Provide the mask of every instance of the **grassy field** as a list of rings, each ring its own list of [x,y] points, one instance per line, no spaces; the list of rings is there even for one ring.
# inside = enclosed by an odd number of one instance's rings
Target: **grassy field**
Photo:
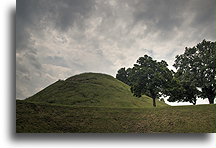
[[[80,133],[80,132],[84,133],[88,132],[93,133],[126,133],[130,132],[135,133],[159,133],[163,132],[176,133],[209,133],[216,132],[215,105],[182,106],[174,107],[168,106],[153,108],[143,108],[123,107],[119,108],[111,107],[84,107],[64,105],[57,105],[45,103],[33,103],[26,101],[17,101],[16,118],[16,129],[17,133]]]

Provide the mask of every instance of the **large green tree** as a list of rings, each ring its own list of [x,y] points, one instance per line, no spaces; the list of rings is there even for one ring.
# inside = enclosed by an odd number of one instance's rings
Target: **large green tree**
[[[181,77],[183,76],[178,74],[180,73],[176,72],[178,73],[174,73],[174,75],[172,81],[170,85],[170,87],[167,87],[168,95],[169,96],[168,101],[171,102],[189,102],[193,104],[194,105],[196,105],[197,98],[200,94],[200,92],[193,83],[192,83],[189,81],[191,80],[186,77],[185,76],[183,80]]]
[[[153,106],[156,107],[156,98],[159,98],[161,94],[163,94],[167,91],[164,91],[166,87],[168,87],[170,82],[172,78],[172,72],[167,68],[168,64],[164,61],[158,62],[150,57],[146,55],[143,56],[145,57],[140,57],[137,61],[137,62],[131,70],[131,72],[129,76],[129,78],[131,82],[131,90],[133,94],[137,97],[141,97],[142,94],[145,94],[149,96],[153,99]]]
[[[216,61],[215,54],[216,46],[216,42],[214,42],[203,40],[202,42],[191,48],[185,48],[185,52],[181,55],[177,55],[176,58],[174,66],[177,70],[177,73],[182,77],[179,77],[179,80],[183,82],[186,80],[190,83],[190,85],[196,88],[200,88],[201,92],[200,97],[204,98],[202,99],[208,98],[210,104],[214,103],[216,89],[215,91],[215,81],[216,79],[215,74],[216,64],[215,66]]]

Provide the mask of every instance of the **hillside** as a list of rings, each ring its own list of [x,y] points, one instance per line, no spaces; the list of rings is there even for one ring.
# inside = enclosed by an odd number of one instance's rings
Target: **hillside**
[[[17,101],[16,114],[16,133],[78,133],[82,132],[99,133],[105,133],[109,132],[122,133],[128,132],[139,133],[159,133],[163,132],[178,133],[211,133],[216,132],[216,124],[215,109],[215,105],[208,105],[186,106],[171,106],[155,108],[117,108],[95,107],[76,107],[59,105],[38,103],[32,103],[24,101]]]
[[[91,107],[89,106],[100,107],[152,107],[152,99],[145,95],[140,98],[134,97],[130,91],[130,87],[127,85],[109,75],[96,73],[85,73],[78,75],[76,75],[65,80],[59,80],[31,97],[27,98],[26,101],[33,102],[47,103],[56,104],[66,105],[79,106],[86,106]],[[157,101],[157,107],[165,106],[169,106],[162,101]]]

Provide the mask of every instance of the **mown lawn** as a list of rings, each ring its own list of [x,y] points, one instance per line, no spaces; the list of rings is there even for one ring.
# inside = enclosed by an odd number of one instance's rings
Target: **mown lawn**
[[[171,106],[155,108],[123,108],[89,107],[77,107],[57,105],[53,105],[37,103],[32,103],[24,101],[17,101],[16,116],[16,132],[20,133],[84,133],[88,132],[93,133],[125,133],[129,132],[136,133],[158,133],[162,132],[181,133],[215,133],[216,131],[215,105],[208,105],[186,106],[171,107]]]

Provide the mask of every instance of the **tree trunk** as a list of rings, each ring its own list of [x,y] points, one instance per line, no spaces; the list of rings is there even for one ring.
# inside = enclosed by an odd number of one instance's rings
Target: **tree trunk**
[[[194,106],[195,104],[196,106],[196,99],[192,102]]]
[[[153,106],[156,107],[156,100],[157,99],[153,98]]]
[[[214,104],[215,95],[214,97],[213,95],[208,97],[209,103],[210,104]]]

